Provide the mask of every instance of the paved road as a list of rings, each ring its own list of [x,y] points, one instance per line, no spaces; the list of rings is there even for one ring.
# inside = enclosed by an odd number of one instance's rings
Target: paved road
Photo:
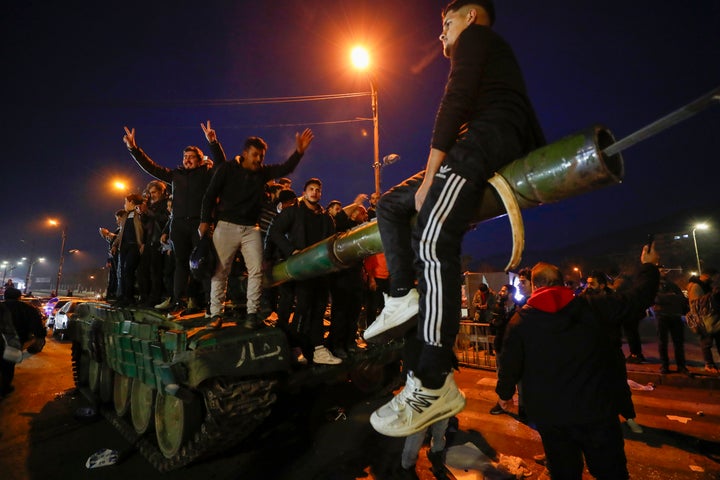
[[[212,479],[391,479],[387,473],[398,461],[403,440],[380,436],[368,426],[369,414],[387,398],[360,398],[352,388],[340,386],[319,390],[280,402],[271,421],[233,451],[162,476],[101,417],[93,421],[79,420],[74,415],[78,408],[87,406],[88,402],[74,390],[70,365],[70,343],[50,339],[41,354],[26,358],[16,369],[16,392],[0,402],[0,477],[5,480],[36,478],[102,479],[107,480],[135,478]],[[717,389],[659,385],[655,390],[633,392],[639,420],[646,432],[638,436],[626,430],[626,450],[630,460],[629,467],[633,479],[720,479],[720,393]],[[509,415],[492,416],[487,413],[494,403],[494,372],[464,368],[456,379],[468,397],[467,407],[458,417],[459,429],[451,438],[452,444],[473,443],[486,451],[519,457],[524,460],[534,479],[544,470],[531,459],[543,451],[537,433]],[[87,457],[100,448],[110,448],[124,453],[123,461],[113,466],[90,470],[84,467]],[[482,479],[478,471],[452,469],[457,479]],[[424,452],[420,457],[418,472],[423,480],[432,478]],[[337,406],[345,407],[347,420],[331,421],[327,415]]]

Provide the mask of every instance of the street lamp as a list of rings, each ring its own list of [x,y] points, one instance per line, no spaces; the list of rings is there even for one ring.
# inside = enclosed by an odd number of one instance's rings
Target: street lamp
[[[61,240],[61,248],[58,269],[56,285],[55,293],[58,295],[60,290],[59,287],[61,279],[64,260],[65,246],[67,235],[67,226],[63,225],[62,235]],[[53,226],[58,226],[60,225],[58,221],[54,219],[49,219],[48,223]]]
[[[40,262],[44,262],[45,258],[44,257],[40,257],[30,261],[28,264],[28,268],[26,276],[25,283],[24,294],[28,293],[31,282],[31,276],[33,267],[35,263]]]
[[[375,185],[375,193],[380,194],[380,173],[381,165],[379,157],[379,130],[378,107],[378,94],[375,82],[372,75],[368,72],[368,77],[371,89],[371,101],[373,128],[374,156],[373,157],[374,179]],[[368,51],[365,48],[358,46],[351,51],[351,59],[354,66],[360,70],[366,70],[370,64],[370,59]]]
[[[694,245],[695,252],[698,271],[699,276],[702,272],[699,254],[697,242],[696,237],[696,230],[706,230],[710,227],[705,223],[700,223],[693,226],[692,234]]]

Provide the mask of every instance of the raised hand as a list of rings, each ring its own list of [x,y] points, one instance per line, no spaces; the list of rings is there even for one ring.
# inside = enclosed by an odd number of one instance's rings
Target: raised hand
[[[128,149],[136,148],[137,146],[135,140],[135,130],[134,128],[130,129],[126,126],[125,125],[124,129],[126,133],[123,137],[123,140],[126,145]]]
[[[313,133],[310,129],[306,129],[300,134],[296,132],[296,149],[298,153],[303,154],[312,141],[314,137]]]
[[[200,125],[205,135],[208,142],[212,143],[217,141],[217,135],[215,131],[211,126],[211,122],[208,120],[206,125],[202,123]]]

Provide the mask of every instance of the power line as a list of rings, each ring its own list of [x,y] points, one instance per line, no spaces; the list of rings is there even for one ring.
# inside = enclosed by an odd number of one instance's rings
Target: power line
[[[192,100],[165,100],[131,101],[123,101],[119,103],[113,102],[113,105],[125,107],[150,107],[154,106],[179,107],[216,106],[220,107],[227,106],[292,103],[335,100],[356,98],[370,96],[371,92],[354,92],[350,93],[319,95],[275,97],[269,97],[226,99]]]

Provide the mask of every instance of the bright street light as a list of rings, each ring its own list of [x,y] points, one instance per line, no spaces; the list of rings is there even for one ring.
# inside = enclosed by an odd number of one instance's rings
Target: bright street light
[[[368,69],[370,61],[370,57],[368,52],[365,48],[360,46],[357,46],[352,49],[351,54],[351,58],[353,65],[357,68],[361,70]]]
[[[574,270],[577,274],[578,273],[580,280],[583,280],[582,270],[578,267],[573,267],[573,272]]]
[[[373,163],[375,187],[375,193],[380,194],[380,173],[381,165],[379,157],[379,130],[378,107],[378,95],[376,85],[374,80],[372,74],[368,72],[368,77],[371,89],[371,99],[373,130],[374,152]],[[370,56],[367,50],[360,46],[355,46],[351,52],[351,60],[356,69],[363,70],[367,70],[370,65]]]
[[[700,223],[693,226],[692,235],[693,239],[698,270],[698,274],[701,274],[702,272],[698,248],[695,231],[698,230],[705,230],[709,229],[709,225],[705,223]]]

